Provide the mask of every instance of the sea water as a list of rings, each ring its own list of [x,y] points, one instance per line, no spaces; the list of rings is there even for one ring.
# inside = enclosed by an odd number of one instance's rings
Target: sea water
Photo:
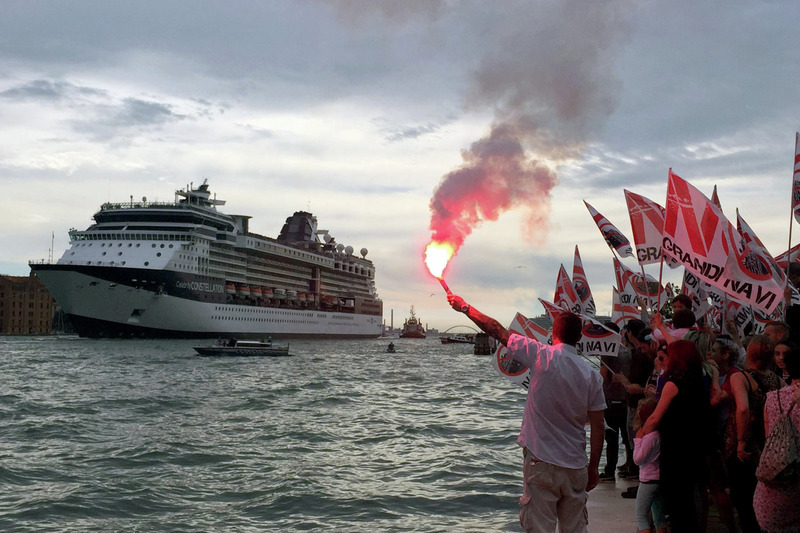
[[[526,392],[492,370],[489,356],[474,356],[471,344],[442,344],[436,339],[392,339],[398,353],[385,352],[390,339],[362,340],[289,341],[291,357],[232,358],[195,356],[192,340],[105,340],[53,337],[0,337],[2,372],[0,382],[0,531],[334,531],[459,532],[520,531],[517,517],[521,480],[521,454],[516,442]]]

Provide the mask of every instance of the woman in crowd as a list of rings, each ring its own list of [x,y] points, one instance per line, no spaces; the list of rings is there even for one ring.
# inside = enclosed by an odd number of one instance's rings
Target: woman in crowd
[[[794,344],[787,340],[783,340],[775,343],[774,353],[775,357],[776,373],[783,379],[786,384],[791,384],[793,379],[789,376],[785,360],[788,353],[797,351],[797,348]]]
[[[714,390],[710,398],[711,410],[709,453],[707,457],[709,478],[708,483],[708,489],[718,508],[720,519],[730,533],[736,533],[738,529],[730,496],[728,477],[722,457],[722,452],[724,445],[725,425],[733,402],[730,396],[730,387],[725,385],[732,374],[740,371],[736,366],[739,356],[739,346],[730,336],[723,334],[717,336],[709,350],[709,362],[718,368],[718,388]],[[704,506],[703,523],[707,522],[708,507]]]
[[[772,342],[764,335],[755,335],[747,344],[744,371],[731,373],[724,385],[733,400],[726,425],[723,455],[728,472],[732,499],[738,513],[741,527],[744,533],[760,531],[753,508],[753,496],[756,485],[755,472],[765,441],[763,410],[767,393],[781,388],[782,383],[779,377],[772,371],[774,355]]]
[[[769,533],[800,532],[800,482],[786,487],[771,487],[759,481],[755,490],[754,503],[755,512],[759,525]],[[780,413],[788,411],[791,407],[790,416],[795,428],[800,430],[800,406],[795,405],[792,409],[792,403],[800,401],[800,353],[794,349],[784,354],[784,363],[792,384],[767,394],[764,417],[765,430],[768,434],[777,420]]]
[[[686,533],[700,532],[699,511],[697,505],[698,487],[705,473],[705,447],[696,445],[706,434],[703,425],[707,418],[708,397],[703,385],[702,357],[692,341],[678,340],[667,345],[668,360],[665,376],[666,380],[655,410],[644,426],[643,436],[658,429],[661,437],[661,451],[660,458],[661,488],[672,531]]]
[[[660,344],[656,351],[656,355],[654,359],[654,368],[652,373],[645,386],[645,396],[649,398],[655,398],[657,401],[660,396],[664,383],[664,373],[666,369],[668,357],[667,350],[667,345],[665,342]]]

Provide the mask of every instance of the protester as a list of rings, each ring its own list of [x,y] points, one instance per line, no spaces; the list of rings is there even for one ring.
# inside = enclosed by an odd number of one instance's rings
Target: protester
[[[673,314],[681,309],[685,309],[691,311],[693,310],[692,303],[692,299],[686,294],[681,293],[677,295],[673,298],[671,302],[672,306]]]
[[[800,532],[800,482],[796,482],[787,486],[770,486],[759,481],[755,490],[754,499],[754,508],[758,523],[767,533],[782,532]],[[792,380],[792,384],[775,391],[767,393],[764,417],[765,429],[768,434],[775,424],[781,412],[786,412],[791,409],[790,418],[796,430],[800,429],[800,406],[796,405],[792,408],[792,402],[800,402],[800,352],[793,350],[785,353],[784,360],[789,375]]]
[[[664,383],[663,376],[666,369],[668,358],[667,347],[667,343],[662,343],[658,346],[654,360],[654,368],[649,379],[645,387],[645,395],[649,398],[654,398],[657,400],[660,396]]]
[[[635,517],[639,533],[651,533],[650,515],[657,533],[665,533],[667,525],[663,510],[663,500],[659,486],[660,474],[659,458],[660,452],[660,435],[657,430],[645,435],[643,426],[656,408],[658,401],[652,397],[640,401],[637,411],[636,422],[637,433],[634,442],[634,460],[639,467],[639,489],[636,496]]]
[[[730,385],[726,386],[732,374],[741,371],[735,366],[739,356],[739,346],[731,337],[725,334],[717,335],[709,351],[709,362],[717,367],[718,386],[710,397],[711,408],[709,453],[707,457],[708,473],[708,492],[715,502],[718,510],[720,519],[730,533],[736,533],[738,529],[734,514],[733,504],[730,497],[729,481],[722,454],[724,447],[725,426],[733,400],[730,394]],[[708,513],[708,505],[704,505],[702,523],[707,523]]]
[[[495,320],[481,313],[458,296],[449,293],[448,301],[455,310],[462,312],[482,330],[500,341],[507,349],[510,356],[530,369],[530,381],[518,444],[523,447],[523,462],[524,490],[520,502],[520,523],[525,531],[553,533],[557,526],[561,532],[586,532],[588,523],[587,492],[597,485],[599,478],[599,464],[604,440],[603,413],[606,407],[600,375],[574,348],[582,336],[582,321],[577,315],[567,312],[558,315],[552,323],[553,346],[508,331]],[[585,425],[587,418],[591,427],[590,456],[587,461]]]
[[[773,344],[774,345],[781,341],[788,340],[790,331],[788,324],[782,321],[770,321],[765,325],[763,334],[768,337]]]
[[[776,372],[786,384],[792,384],[792,379],[789,374],[785,361],[787,356],[791,353],[797,351],[797,346],[790,341],[786,340],[775,343],[774,353],[775,358]]]
[[[706,419],[706,408],[708,401],[703,384],[702,360],[698,350],[691,341],[678,340],[669,344],[667,348],[669,355],[666,373],[667,380],[655,410],[644,426],[644,436],[658,429],[661,436],[661,451],[660,460],[661,484],[666,510],[673,532],[692,533],[700,531],[699,512],[696,503],[699,485],[704,476],[705,458],[703,446],[686,444],[702,440],[704,434],[703,425]]]
[[[789,328],[789,332],[790,340],[796,344],[800,345],[800,305],[792,302],[792,293],[800,289],[800,264],[795,261],[789,264],[787,274],[788,282],[785,289],[785,320]]]
[[[737,511],[743,533],[760,531],[753,508],[753,496],[756,485],[755,471],[765,439],[763,411],[766,395],[770,391],[779,389],[782,385],[780,378],[771,369],[774,355],[772,343],[765,335],[755,335],[747,343],[747,352],[744,371],[731,373],[725,384],[734,400],[734,404],[730,410],[726,425],[723,457],[728,471],[732,500]]]
[[[666,324],[661,314],[656,313],[651,320],[651,326],[653,330],[653,338],[657,341],[666,341],[668,344],[674,341],[683,339],[695,323],[695,317],[691,310],[682,308],[674,312],[672,319],[671,325]]]
[[[634,348],[631,355],[630,373],[626,375],[622,373],[615,374],[613,379],[625,386],[628,397],[628,416],[627,420],[628,432],[631,437],[635,434],[633,428],[636,410],[639,401],[645,397],[645,388],[651,376],[654,366],[655,351],[649,337],[652,332],[650,328],[644,327],[644,323],[637,319],[631,319],[626,326],[626,339]],[[627,464],[620,471],[620,476],[638,479],[638,467],[635,463]],[[635,493],[631,490],[626,497],[634,497]]]
[[[613,375],[619,373],[626,375],[630,373],[631,353],[627,346],[620,345],[617,356],[601,356],[601,364],[600,373],[603,378],[603,389],[607,406],[604,414],[605,424],[606,464],[599,476],[601,481],[615,481],[619,452],[619,441],[621,436],[626,455],[626,464],[633,464],[633,451],[627,425],[627,392],[623,384],[613,380]],[[613,322],[605,322],[604,326],[619,333],[619,327]]]

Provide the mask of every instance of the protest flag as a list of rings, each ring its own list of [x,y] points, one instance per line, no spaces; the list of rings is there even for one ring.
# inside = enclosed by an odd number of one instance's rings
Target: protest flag
[[[665,255],[676,259],[687,269],[714,286],[718,287],[730,295],[768,313],[772,313],[781,302],[785,277],[770,256],[750,247],[717,206],[690,184],[669,170],[665,223],[663,233],[662,250]]]
[[[589,204],[584,199],[584,203],[589,211],[608,246],[622,257],[629,257],[633,256],[633,251],[629,241],[615,226]]]

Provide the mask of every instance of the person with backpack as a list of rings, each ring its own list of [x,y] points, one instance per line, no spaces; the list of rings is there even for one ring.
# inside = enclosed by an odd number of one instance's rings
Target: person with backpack
[[[758,481],[754,495],[753,506],[759,526],[768,533],[791,532],[800,532],[800,469],[797,464],[789,478],[774,482]],[[779,422],[783,413],[788,413],[788,419],[794,429],[795,447],[796,453],[800,447],[798,440],[798,429],[800,429],[800,408],[796,405],[800,398],[800,353],[792,351],[787,353],[784,359],[792,384],[767,394],[764,412],[764,420],[766,435],[770,434]],[[767,459],[766,449],[762,459]]]
[[[733,399],[726,424],[723,454],[730,481],[731,496],[738,515],[743,533],[760,532],[753,508],[753,496],[756,486],[756,468],[766,439],[764,431],[765,427],[763,416],[766,396],[771,391],[776,391],[782,387],[782,381],[771,369],[774,362],[773,345],[767,336],[755,335],[748,344],[744,371],[731,373],[722,387]]]

